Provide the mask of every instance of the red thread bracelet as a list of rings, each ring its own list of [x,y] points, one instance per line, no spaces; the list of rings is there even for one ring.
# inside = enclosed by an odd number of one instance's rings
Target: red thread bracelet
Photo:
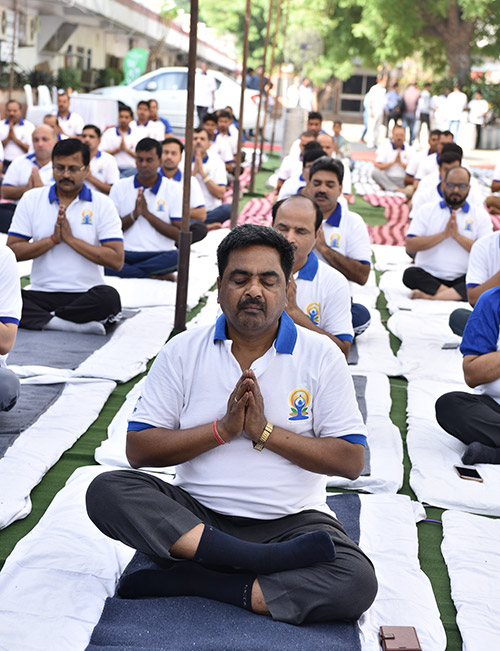
[[[223,440],[219,434],[217,428],[217,424],[218,420],[213,421],[212,429],[213,433],[216,440],[220,445],[223,445],[227,442]]]
[[[53,233],[50,237],[50,238],[56,246],[57,245],[61,243],[55,239],[53,235]]]

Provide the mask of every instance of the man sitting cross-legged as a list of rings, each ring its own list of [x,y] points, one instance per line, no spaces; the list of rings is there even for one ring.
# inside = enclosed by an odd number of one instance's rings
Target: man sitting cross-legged
[[[477,390],[475,394],[458,391],[445,394],[436,401],[436,418],[443,429],[466,444],[467,448],[461,459],[464,464],[488,463],[500,464],[500,349],[499,345],[500,331],[500,286],[486,291],[480,296],[466,325],[461,346],[463,356],[463,369],[466,383]]]
[[[317,231],[322,226],[323,216],[318,205],[310,197],[295,195],[287,199],[278,202],[272,207],[273,225],[294,247],[294,259],[293,274],[290,278],[287,290],[288,303],[287,312],[296,324],[328,336],[338,345],[347,358],[353,341],[350,293],[347,280],[341,273],[319,260],[313,250],[316,242]]]
[[[159,174],[162,150],[159,142],[151,138],[143,138],[136,145],[136,158],[137,174],[133,177],[123,178],[112,186],[110,196],[117,208],[122,221],[125,250],[125,263],[121,270],[106,270],[106,274],[129,278],[154,278],[168,280],[175,280],[173,273],[177,267],[178,252],[176,246],[179,236],[179,228],[172,224],[172,219],[180,220],[182,216],[182,189],[181,185]]]
[[[1,244],[0,249],[0,378],[0,412],[12,409],[16,403],[20,393],[20,382],[16,375],[5,366],[8,354],[14,345],[21,313],[22,303],[19,278],[15,254],[7,247]]]
[[[352,381],[342,353],[329,338],[295,325],[286,312],[288,280],[293,267],[293,248],[279,233],[265,226],[246,225],[235,228],[218,247],[218,299],[223,313],[214,325],[184,332],[171,339],[154,362],[127,430],[127,456],[133,468],[176,465],[174,485],[143,472],[124,470],[100,474],[87,491],[87,510],[92,521],[107,535],[141,551],[161,565],[163,569],[138,571],[121,580],[117,593],[124,598],[183,595],[202,596],[231,604],[293,624],[358,618],[373,602],[377,589],[375,573],[369,560],[347,535],[326,504],[326,474],[357,478],[363,466],[366,430],[357,406]]]
[[[414,266],[407,268],[403,275],[403,283],[412,290],[409,298],[463,301],[467,300],[465,280],[470,250],[474,241],[492,231],[492,224],[488,213],[480,206],[468,203],[467,199],[470,188],[470,173],[464,167],[455,167],[448,170],[442,184],[444,199],[423,205],[412,219],[406,238],[406,249],[408,253],[416,253]]]
[[[100,193],[91,191],[84,183],[91,155],[88,146],[77,139],[65,139],[55,144],[52,153],[53,171],[55,182],[52,186],[32,189],[25,193],[18,204],[9,232],[7,243],[13,250],[18,260],[33,260],[31,276],[31,290],[22,290],[23,306],[20,327],[37,330],[42,329],[61,330],[104,335],[106,331],[103,323],[114,318],[121,310],[120,297],[115,289],[104,284],[103,266],[120,269],[123,263],[123,243],[121,225],[116,209],[109,198]]]

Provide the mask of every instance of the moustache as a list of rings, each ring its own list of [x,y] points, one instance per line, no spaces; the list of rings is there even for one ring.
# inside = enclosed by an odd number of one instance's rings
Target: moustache
[[[327,194],[322,192],[319,192],[314,195],[315,200],[316,199],[321,198],[327,198]]]
[[[260,309],[265,312],[265,303],[259,299],[257,298],[248,298],[248,299],[240,301],[238,305],[238,311],[245,309],[250,306],[256,307],[256,308]]]

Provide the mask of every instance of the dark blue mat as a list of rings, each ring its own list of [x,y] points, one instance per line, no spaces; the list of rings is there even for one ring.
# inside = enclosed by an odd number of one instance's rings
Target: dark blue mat
[[[193,597],[176,597],[134,600],[127,600],[114,597],[107,600],[100,620],[94,629],[87,651],[181,651],[195,649],[199,651],[288,651],[293,650],[360,651],[360,644],[357,624],[340,622],[308,625],[297,627],[254,614],[240,608],[203,598]],[[359,497],[354,494],[342,494],[328,497],[328,502],[352,539],[359,543],[360,529],[359,521],[360,505]],[[137,570],[137,562],[142,563],[137,554],[131,562]]]

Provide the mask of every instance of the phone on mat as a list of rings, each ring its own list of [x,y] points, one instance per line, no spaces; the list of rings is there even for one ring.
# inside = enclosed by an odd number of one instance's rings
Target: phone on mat
[[[380,635],[383,651],[422,651],[415,628],[410,626],[380,626]]]
[[[470,468],[454,465],[454,467],[460,478],[468,480],[478,481],[479,482],[483,482],[483,479],[479,473],[475,468]]]

